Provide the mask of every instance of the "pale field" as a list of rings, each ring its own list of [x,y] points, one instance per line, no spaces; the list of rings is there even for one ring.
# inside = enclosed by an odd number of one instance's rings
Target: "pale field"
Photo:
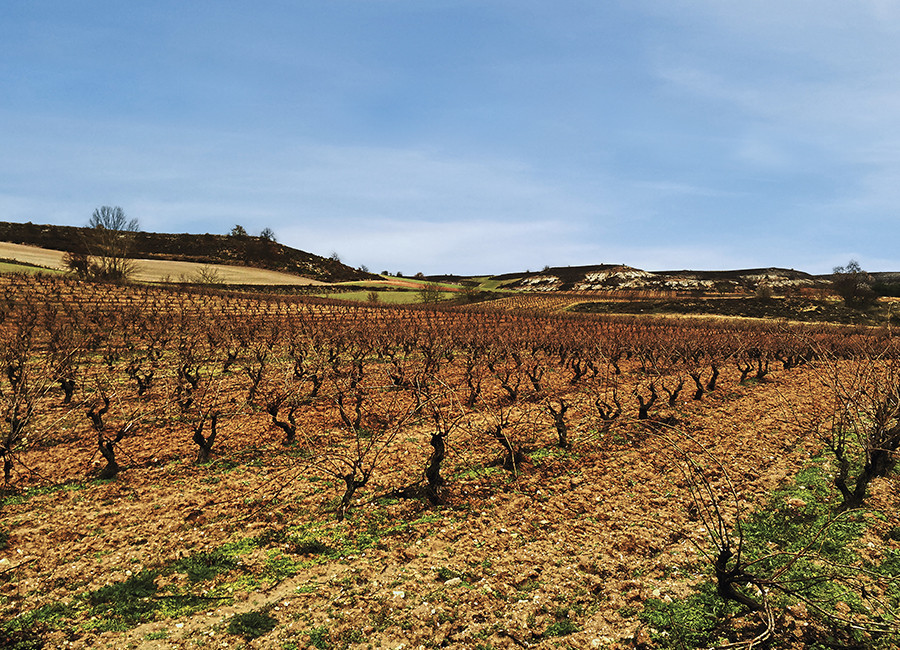
[[[135,260],[136,270],[133,279],[146,282],[167,281],[194,281],[201,270],[214,271],[222,284],[291,285],[324,285],[328,283],[279,272],[232,265],[206,264],[187,262],[139,259]],[[15,260],[48,268],[64,270],[63,260],[65,253],[60,251],[4,242],[0,242],[0,258]]]

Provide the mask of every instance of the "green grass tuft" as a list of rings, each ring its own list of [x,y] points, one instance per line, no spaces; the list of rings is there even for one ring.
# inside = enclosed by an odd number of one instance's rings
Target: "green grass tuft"
[[[564,636],[578,632],[580,629],[576,623],[568,619],[564,619],[555,622],[548,626],[543,635],[545,637],[555,637]]]
[[[327,650],[333,647],[330,638],[330,633],[325,625],[308,629],[305,633],[309,639],[309,646],[310,646],[319,650]]]
[[[249,641],[262,636],[273,630],[277,625],[277,620],[268,614],[266,610],[254,610],[243,614],[235,615],[228,624],[227,633],[237,636],[242,636]]]
[[[175,571],[187,574],[189,581],[194,583],[212,579],[221,574],[230,572],[238,566],[237,561],[218,548],[211,551],[198,552],[176,561],[172,566]]]

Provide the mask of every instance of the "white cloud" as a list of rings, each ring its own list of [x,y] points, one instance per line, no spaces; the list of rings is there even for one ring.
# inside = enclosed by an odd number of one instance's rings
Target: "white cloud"
[[[225,232],[238,222],[253,233],[270,226],[284,243],[322,255],[337,249],[349,263],[423,270],[432,273],[486,268],[494,272],[521,266],[521,260],[534,259],[536,264],[551,264],[564,255],[575,230],[604,213],[601,195],[596,202],[539,178],[527,165],[513,159],[453,157],[425,149],[328,145],[310,141],[250,142],[245,137],[219,133],[122,125],[110,131],[101,143],[82,136],[96,128],[63,121],[51,125],[58,137],[54,141],[51,169],[41,168],[47,161],[45,151],[23,161],[22,182],[30,192],[5,198],[0,205],[8,219],[41,221],[64,206],[80,212],[69,223],[82,224],[98,204],[121,205],[129,215],[139,218],[143,229],[164,231]],[[68,198],[37,199],[40,192],[56,198],[53,186],[68,187]],[[48,127],[39,120],[27,125],[31,130]]]
[[[460,274],[497,273],[537,268],[554,263],[567,253],[573,229],[565,223],[549,221],[445,221],[441,222],[384,220],[355,220],[342,224],[342,233],[338,239],[328,224],[315,224],[282,228],[284,241],[295,241],[300,248],[306,241],[314,247],[337,241],[339,245],[333,246],[344,262],[356,266],[364,265],[373,271],[401,271],[408,275],[421,271],[427,274],[446,273],[450,272]]]

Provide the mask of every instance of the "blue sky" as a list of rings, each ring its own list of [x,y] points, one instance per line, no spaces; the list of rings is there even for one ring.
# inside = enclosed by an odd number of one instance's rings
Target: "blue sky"
[[[224,233],[240,223],[252,234],[270,226],[282,243],[376,271],[474,274],[506,272],[560,265],[622,263],[645,269],[730,269],[777,265],[822,274],[854,257],[868,270],[900,270],[900,3],[893,0],[553,0],[272,0],[261,2],[238,0],[7,0],[0,4],[0,220],[83,225],[99,205],[119,205],[147,231]]]

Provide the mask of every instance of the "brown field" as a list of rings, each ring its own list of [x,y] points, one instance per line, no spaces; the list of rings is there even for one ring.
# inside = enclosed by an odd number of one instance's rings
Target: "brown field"
[[[701,320],[558,314],[559,301],[450,310],[343,304],[326,300],[243,296],[0,276],[4,486],[0,526],[0,646],[24,648],[594,648],[895,647],[900,588],[900,495],[895,471],[874,477],[859,508],[841,513],[833,448],[840,439],[857,473],[861,438],[839,438],[840,431],[899,430],[895,341],[889,330]],[[716,593],[726,578],[745,603]]]
[[[135,272],[132,276],[134,280],[141,282],[185,281],[193,283],[201,272],[214,273],[217,281],[222,284],[249,285],[327,285],[322,282],[285,273],[235,265],[205,264],[190,262],[142,259],[135,261]],[[64,260],[64,252],[5,242],[0,242],[0,259],[11,259],[51,269],[65,270]]]

